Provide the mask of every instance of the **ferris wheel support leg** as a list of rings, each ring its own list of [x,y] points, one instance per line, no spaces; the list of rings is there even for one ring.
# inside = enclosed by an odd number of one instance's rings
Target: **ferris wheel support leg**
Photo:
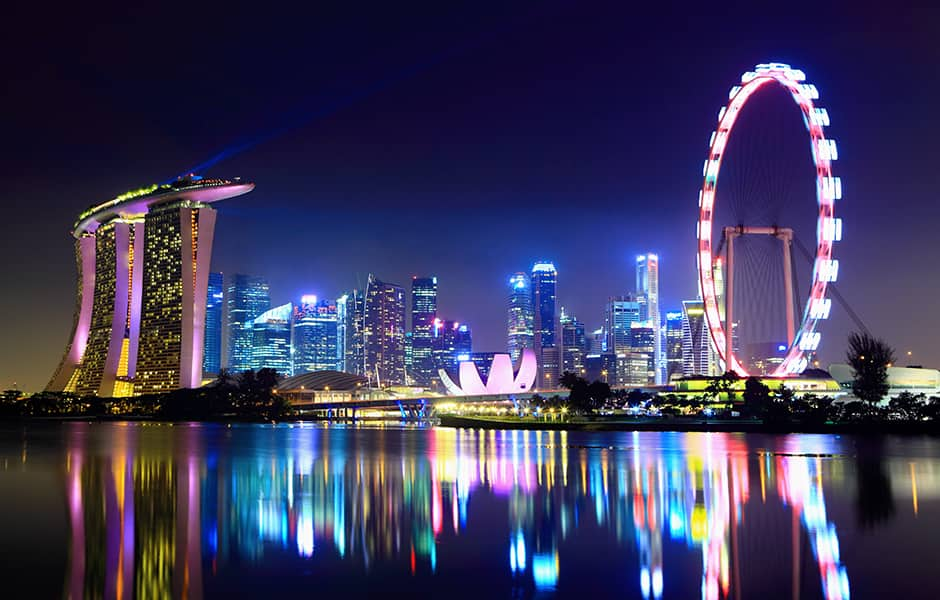
[[[726,229],[726,256],[725,281],[725,372],[734,371],[733,350],[733,301],[734,269],[734,254],[733,249],[735,234],[730,232]]]
[[[793,287],[793,278],[791,257],[792,233],[790,230],[786,230],[779,235],[783,245],[784,286],[785,292],[787,339],[788,346],[796,343],[795,334],[794,300]]]

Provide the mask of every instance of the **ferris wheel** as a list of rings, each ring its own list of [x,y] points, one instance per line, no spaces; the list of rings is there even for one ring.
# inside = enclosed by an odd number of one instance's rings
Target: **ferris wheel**
[[[832,164],[838,157],[835,141],[824,136],[824,128],[830,123],[827,109],[815,106],[819,96],[816,86],[806,82],[805,73],[782,63],[760,64],[742,75],[740,83],[730,90],[728,103],[719,110],[717,129],[712,133],[703,170],[704,180],[699,195],[699,216],[697,226],[699,287],[705,310],[705,321],[712,347],[725,371],[733,371],[742,377],[750,374],[736,353],[734,344],[735,242],[744,236],[769,236],[780,241],[782,248],[786,334],[785,354],[770,374],[779,377],[799,374],[806,369],[820,342],[819,322],[828,318],[831,310],[831,299],[827,297],[827,286],[837,280],[840,262],[833,258],[833,245],[842,237],[842,220],[835,217],[834,205],[842,196],[841,179],[832,175]],[[716,198],[719,174],[729,138],[742,109],[755,92],[764,86],[782,85],[800,109],[810,140],[812,159],[815,166],[816,202],[817,206],[815,255],[808,253],[812,259],[812,278],[807,299],[798,318],[794,300],[794,274],[791,267],[791,246],[794,240],[794,230],[776,225],[740,223],[718,228],[715,220]]]

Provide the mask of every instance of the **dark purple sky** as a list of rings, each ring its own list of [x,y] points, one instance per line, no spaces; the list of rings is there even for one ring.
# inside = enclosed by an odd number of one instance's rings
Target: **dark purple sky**
[[[125,3],[102,9],[22,5],[4,19],[2,95],[3,174],[8,225],[1,239],[0,387],[40,388],[53,372],[68,336],[74,300],[75,268],[69,228],[79,210],[131,188],[167,179],[226,149],[259,139],[257,144],[202,173],[253,179],[257,191],[220,205],[213,268],[261,274],[270,278],[275,303],[306,293],[333,296],[364,281],[369,272],[407,286],[413,273],[439,275],[441,315],[471,323],[477,350],[504,349],[507,275],[541,258],[553,259],[559,271],[558,299],[591,327],[600,325],[604,299],[633,289],[633,256],[647,249],[660,252],[663,311],[696,294],[693,262],[697,191],[709,134],[730,86],[756,63],[778,59],[803,69],[819,89],[841,151],[835,173],[844,179],[845,199],[836,209],[845,220],[845,241],[837,247],[841,290],[872,331],[925,365],[940,366],[935,298],[940,294],[933,262],[940,256],[937,140],[940,136],[940,13],[911,8],[784,4],[734,10],[726,3],[682,4],[607,2],[473,2],[341,4],[298,12],[258,3],[218,10]],[[825,361],[841,356],[851,323],[838,305],[824,330],[821,354]]]

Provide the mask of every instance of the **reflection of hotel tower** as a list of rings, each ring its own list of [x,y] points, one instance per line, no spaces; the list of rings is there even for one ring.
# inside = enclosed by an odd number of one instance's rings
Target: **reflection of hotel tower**
[[[115,440],[113,455],[101,456],[87,450],[86,430],[70,430],[68,441],[67,491],[71,534],[70,562],[63,596],[67,598],[202,598],[201,480],[199,471],[205,466],[192,459],[175,462],[170,455],[160,453],[166,447],[148,448],[148,442],[141,442],[135,428],[123,428]],[[182,437],[180,452],[193,452],[198,442],[198,435]]]
[[[252,191],[254,184],[240,181],[211,180],[190,176],[171,183],[132,191],[82,212],[74,230],[79,278],[73,333],[62,360],[46,390],[105,396],[124,396],[194,386],[201,384],[206,299],[215,217],[210,203]]]

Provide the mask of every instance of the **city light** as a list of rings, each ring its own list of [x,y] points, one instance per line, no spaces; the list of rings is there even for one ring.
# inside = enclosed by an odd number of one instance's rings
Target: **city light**
[[[140,442],[135,431],[122,432],[120,468],[100,469],[108,459],[87,450],[92,442],[78,429],[67,434],[70,469],[63,473],[68,500],[70,532],[76,545],[102,559],[101,574],[108,582],[129,576],[122,564],[134,565],[155,591],[171,583],[142,568],[147,565],[198,564],[205,558],[223,577],[233,569],[252,569],[282,559],[284,551],[314,562],[319,554],[344,561],[362,573],[419,572],[419,568],[454,570],[462,567],[439,559],[441,548],[459,543],[460,538],[441,539],[445,520],[454,519],[456,535],[508,536],[508,572],[516,579],[528,576],[538,591],[557,588],[565,563],[576,578],[578,561],[564,543],[577,521],[633,572],[643,597],[656,598],[683,590],[689,564],[699,568],[706,597],[723,598],[743,584],[731,565],[746,569],[764,556],[740,550],[768,535],[787,540],[806,537],[817,588],[827,600],[850,598],[849,572],[843,562],[838,528],[827,509],[826,493],[831,481],[842,481],[844,467],[815,455],[839,456],[831,439],[788,438],[778,453],[766,453],[755,473],[749,465],[753,451],[744,437],[722,433],[664,438],[655,433],[633,433],[633,451],[590,454],[569,449],[567,431],[509,432],[442,429],[425,432],[431,451],[394,456],[371,444],[343,447],[346,432],[305,427],[294,430],[286,447],[262,461],[250,455],[219,462],[197,446],[157,478],[169,456],[161,446]],[[127,510],[114,514],[95,511],[95,501],[109,488]],[[105,553],[106,541],[121,531],[138,531],[137,541]],[[690,549],[689,562],[663,561],[662,548],[667,543]],[[509,518],[491,519],[477,497],[509,507]],[[369,511],[348,510],[365,499],[384,509],[380,528]],[[167,498],[167,505],[140,502],[140,490]],[[551,518],[532,520],[523,506],[541,506]],[[766,490],[760,503],[748,503],[758,479]],[[254,432],[234,431],[234,443]],[[794,518],[776,516],[792,509]],[[268,447],[260,447],[259,456],[268,456]],[[751,517],[741,518],[744,505]],[[80,568],[78,583],[87,575]]]

